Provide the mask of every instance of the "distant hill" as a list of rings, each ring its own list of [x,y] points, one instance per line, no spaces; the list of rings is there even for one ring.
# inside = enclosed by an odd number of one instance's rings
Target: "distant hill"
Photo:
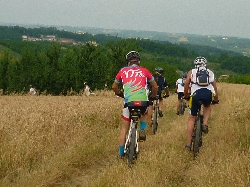
[[[168,41],[172,43],[183,44],[190,44],[194,45],[203,46],[208,46],[223,50],[232,51],[242,54],[245,56],[250,56],[250,39],[235,37],[220,36],[212,35],[200,35],[180,33],[171,33],[161,32],[147,31],[125,30],[105,29],[101,28],[81,27],[61,26],[57,29],[72,31],[73,32],[82,31],[93,34],[106,34],[111,36],[115,36],[125,38],[142,38],[146,39],[164,41]]]

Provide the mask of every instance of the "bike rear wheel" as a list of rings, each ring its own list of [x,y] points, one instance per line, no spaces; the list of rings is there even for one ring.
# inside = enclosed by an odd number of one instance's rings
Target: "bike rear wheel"
[[[181,101],[179,109],[179,114],[184,115],[185,106],[184,101]]]
[[[154,108],[153,119],[153,134],[155,134],[157,130],[158,126],[158,107],[156,107]]]
[[[136,140],[137,142],[136,137],[136,129],[134,128],[132,129],[131,138],[131,143],[130,141],[128,152],[129,150],[128,155],[128,165],[131,166],[134,162],[135,157],[136,159]]]
[[[200,118],[198,115],[195,125],[194,134],[193,143],[193,147],[194,157],[196,157],[198,152],[199,152],[200,142],[202,133],[201,130],[201,123]]]

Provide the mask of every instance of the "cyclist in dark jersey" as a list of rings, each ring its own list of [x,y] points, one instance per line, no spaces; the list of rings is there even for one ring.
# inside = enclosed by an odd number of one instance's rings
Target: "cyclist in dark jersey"
[[[162,109],[163,105],[163,98],[169,97],[169,89],[168,84],[165,78],[162,74],[163,74],[163,69],[161,67],[157,67],[156,69],[155,67],[155,74],[153,74],[153,76],[158,86],[158,89],[157,94],[159,97],[159,116],[162,117],[163,117]],[[151,120],[152,112],[152,102],[149,107],[148,115],[149,115],[148,119]],[[151,89],[152,89],[151,85],[148,86],[149,90],[149,98],[151,95]]]
[[[152,99],[156,98],[157,89],[157,85],[154,78],[150,72],[147,68],[140,67],[140,56],[138,52],[134,51],[130,51],[126,56],[127,66],[121,69],[117,74],[113,83],[112,88],[116,95],[124,98],[124,106],[122,114],[122,124],[120,132],[119,145],[119,157],[124,157],[124,147],[127,133],[129,129],[130,119],[129,114],[129,110],[126,104],[132,101],[148,101],[147,88],[147,81],[151,84],[153,89],[152,92]],[[142,115],[141,116],[140,122],[139,141],[146,141],[146,136],[145,132],[147,120],[147,114],[148,106],[141,108]],[[124,92],[120,91],[118,87],[118,83],[122,83]]]

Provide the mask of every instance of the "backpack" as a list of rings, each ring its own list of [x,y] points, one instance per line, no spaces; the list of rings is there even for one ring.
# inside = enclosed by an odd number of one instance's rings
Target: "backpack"
[[[208,86],[210,84],[209,79],[209,72],[208,72],[206,67],[202,66],[200,68],[199,66],[196,74],[196,84],[200,86]]]

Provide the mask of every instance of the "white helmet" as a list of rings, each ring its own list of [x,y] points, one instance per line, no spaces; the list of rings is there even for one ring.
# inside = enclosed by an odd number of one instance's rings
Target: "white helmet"
[[[194,63],[195,67],[202,66],[206,67],[207,62],[206,58],[205,58],[201,56],[197,57],[194,61]]]

